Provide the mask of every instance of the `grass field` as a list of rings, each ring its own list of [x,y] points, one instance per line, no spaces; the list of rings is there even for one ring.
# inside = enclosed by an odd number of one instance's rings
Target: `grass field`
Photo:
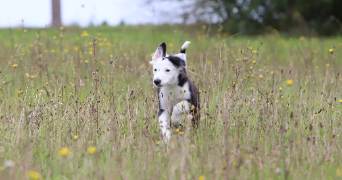
[[[84,29],[69,27],[57,29],[37,29],[21,28],[0,30],[0,179],[161,179],[342,179],[342,108],[341,69],[342,37],[321,38],[315,37],[283,37],[275,30],[264,36],[250,37],[240,34],[228,39],[231,35],[219,33],[212,27],[209,31],[207,26],[194,27],[166,26],[121,26],[117,27],[92,27]],[[201,107],[201,121],[198,130],[192,130],[184,118],[185,129],[173,129],[171,141],[166,144],[161,142],[157,113],[158,107],[158,97],[152,83],[151,55],[162,41],[166,41],[168,54],[176,53],[187,39],[192,42],[187,50],[188,74],[200,89]],[[96,40],[96,63],[94,59],[93,45],[89,35]]]

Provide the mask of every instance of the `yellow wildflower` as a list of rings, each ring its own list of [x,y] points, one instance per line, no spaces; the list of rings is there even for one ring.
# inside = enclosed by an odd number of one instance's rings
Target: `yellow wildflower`
[[[78,138],[78,136],[76,135],[73,137],[76,141]]]
[[[331,65],[328,63],[327,62],[326,67],[329,67]]]
[[[334,50],[333,49],[329,49],[329,52],[332,53],[333,53]]]
[[[96,151],[96,147],[92,146],[88,148],[88,153],[90,154],[94,154]]]
[[[65,147],[59,150],[59,155],[63,157],[66,157],[70,152],[71,151],[67,148]]]
[[[16,64],[14,64],[13,67],[15,68],[19,65]]]
[[[175,132],[179,132],[179,131],[178,127],[176,130],[175,128]]]
[[[205,177],[203,176],[201,176],[197,179],[200,180],[205,180]]]
[[[286,81],[287,85],[292,85],[293,81],[292,80],[288,80]]]
[[[33,180],[37,180],[41,178],[41,174],[35,171],[29,171],[28,174],[29,178]]]
[[[259,75],[260,78],[263,78],[263,75]]]
[[[83,31],[81,36],[85,37],[88,36],[89,36],[87,32],[85,31]]]
[[[342,168],[338,167],[336,170],[336,174],[338,177],[342,177]]]
[[[280,86],[279,91],[282,91],[282,87],[281,88]]]

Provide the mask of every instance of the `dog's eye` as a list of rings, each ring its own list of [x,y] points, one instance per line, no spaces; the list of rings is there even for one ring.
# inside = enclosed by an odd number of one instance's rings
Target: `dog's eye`
[[[166,69],[166,72],[170,72],[170,70],[168,69]]]
[[[154,69],[154,71],[157,71],[157,69]]]

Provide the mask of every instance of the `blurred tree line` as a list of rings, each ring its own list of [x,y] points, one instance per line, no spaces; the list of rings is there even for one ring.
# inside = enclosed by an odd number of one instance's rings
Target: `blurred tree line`
[[[223,32],[231,32],[229,33],[243,32],[249,34],[258,34],[263,33],[268,30],[278,30],[282,32],[286,32],[298,34],[301,33],[313,33],[321,35],[335,35],[342,32],[342,26],[340,20],[342,20],[342,0],[195,0],[195,7],[192,12],[197,16],[203,17],[202,20],[208,19],[208,15],[213,17],[215,16],[219,18],[218,24],[220,24]]]

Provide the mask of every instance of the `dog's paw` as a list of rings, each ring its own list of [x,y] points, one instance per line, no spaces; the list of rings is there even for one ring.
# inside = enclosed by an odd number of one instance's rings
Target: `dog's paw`
[[[169,142],[171,138],[171,132],[172,131],[168,130],[163,134],[163,138],[162,142],[165,143]]]

